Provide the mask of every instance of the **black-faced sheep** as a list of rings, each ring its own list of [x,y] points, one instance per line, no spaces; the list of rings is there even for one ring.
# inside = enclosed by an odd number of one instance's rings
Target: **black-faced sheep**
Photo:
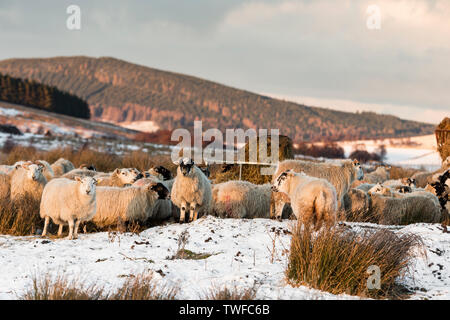
[[[274,192],[284,192],[289,196],[293,212],[297,219],[306,225],[314,225],[316,229],[320,228],[323,224],[330,226],[336,222],[337,202],[336,191],[334,187],[331,183],[324,179],[308,176],[302,172],[298,173],[290,170],[280,174],[276,179],[272,187]]]
[[[88,221],[92,219],[96,212],[96,180],[90,177],[86,177],[82,179],[77,177],[75,181],[63,178],[52,179],[46,186],[43,193],[40,208],[40,214],[41,218],[45,218],[45,224],[42,236],[46,235],[50,217],[54,223],[59,225],[58,237],[62,232],[63,225],[68,223],[69,229],[69,234],[67,239],[77,238],[78,234],[78,230],[80,222]]]
[[[145,171],[145,177],[143,178],[155,179],[155,178],[162,182],[169,190],[170,192],[172,189],[175,178],[174,180],[172,173],[166,168],[162,166],[151,167],[146,173]]]
[[[171,193],[171,199],[176,206],[180,208],[180,223],[184,222],[188,205],[190,211],[189,218],[189,222],[197,220],[199,214],[208,214],[212,203],[212,196],[211,185],[208,179],[200,169],[193,163],[192,159],[182,159],[177,169],[177,176],[175,179]]]

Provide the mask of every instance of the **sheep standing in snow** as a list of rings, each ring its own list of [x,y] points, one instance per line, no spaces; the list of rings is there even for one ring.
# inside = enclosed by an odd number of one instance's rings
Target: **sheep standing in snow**
[[[212,201],[212,196],[211,185],[208,179],[200,169],[193,163],[192,159],[182,159],[177,169],[177,176],[175,179],[171,193],[171,199],[176,206],[180,208],[180,223],[184,222],[188,204],[190,209],[189,222],[196,220],[199,214],[207,214],[210,209]]]
[[[272,184],[274,183],[276,178],[282,173],[291,169],[296,172],[303,172],[308,176],[326,179],[328,181],[334,186],[337,194],[338,208],[341,208],[344,196],[348,191],[353,181],[362,179],[364,175],[360,163],[355,160],[345,160],[339,164],[323,163],[318,163],[300,160],[286,160],[279,163],[273,176]]]
[[[75,169],[75,168],[72,162],[63,158],[61,158],[59,159],[51,165],[52,170],[53,170],[55,178],[56,177],[60,177],[69,172]]]
[[[271,199],[270,212],[270,218],[272,219],[274,218],[281,221],[283,217],[288,218],[292,212],[292,209],[290,205],[290,199],[288,195],[286,193],[282,192],[274,192],[272,191]]]
[[[78,230],[80,222],[88,221],[92,219],[96,212],[96,180],[90,177],[86,177],[82,179],[77,177],[75,181],[63,178],[54,179],[47,184],[42,195],[42,199],[40,207],[40,214],[41,218],[45,218],[45,224],[42,236],[46,235],[50,217],[54,223],[59,224],[58,236],[61,236],[64,224],[68,224],[69,228],[69,234],[67,238],[71,240],[78,237]]]
[[[10,198],[10,186],[11,182],[9,181],[11,180],[9,175],[5,173],[1,172],[0,173],[0,201],[9,200]]]
[[[98,175],[95,177],[99,180],[98,185],[99,186],[120,187],[124,187],[126,185],[131,185],[139,179],[144,176],[136,169],[130,168],[124,168],[122,169],[117,169],[108,177],[101,177]]]
[[[271,189],[271,184],[256,185],[246,181],[227,181],[229,182],[220,183],[212,186],[213,207],[212,212],[216,215],[223,218],[270,218],[270,213]]]
[[[44,188],[47,183],[47,180],[43,174],[43,169],[45,167],[41,164],[27,162],[17,166],[11,175],[11,200],[13,201],[28,194],[35,200],[40,201],[42,194]]]
[[[324,179],[308,176],[302,172],[298,173],[290,170],[280,174],[276,179],[272,188],[274,192],[284,192],[289,196],[293,212],[297,219],[306,225],[315,225],[316,229],[320,228],[322,224],[331,225],[336,222],[337,200],[335,188],[331,183]]]
[[[161,211],[159,206],[155,205],[157,201],[166,199],[169,193],[166,187],[160,183],[153,183],[140,187],[131,186],[122,188],[118,187],[97,187],[97,210],[96,214],[93,218],[93,222],[100,227],[117,224],[120,221],[124,222],[137,221],[145,222],[148,218],[163,219],[167,218],[171,215],[171,211]]]

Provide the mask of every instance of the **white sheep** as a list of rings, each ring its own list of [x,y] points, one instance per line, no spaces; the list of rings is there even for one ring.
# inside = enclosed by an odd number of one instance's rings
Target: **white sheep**
[[[213,214],[225,218],[270,218],[271,184],[256,185],[246,181],[227,181],[229,182],[220,183],[212,186],[212,190],[213,206],[212,210]]]
[[[177,176],[175,179],[171,193],[171,199],[176,206],[180,208],[180,223],[184,222],[188,204],[190,209],[189,222],[197,220],[199,214],[208,214],[212,201],[212,194],[211,185],[208,179],[200,169],[193,163],[192,159],[182,159],[177,169]]]
[[[273,185],[273,191],[278,192],[284,192],[289,196],[293,212],[297,219],[306,225],[314,225],[316,229],[320,228],[323,223],[330,226],[336,222],[337,202],[336,190],[331,183],[324,179],[308,176],[304,172],[298,173],[290,170],[280,174],[276,179]]]
[[[328,181],[334,186],[337,194],[338,208],[342,207],[344,195],[348,192],[353,181],[363,179],[364,176],[363,171],[359,162],[355,160],[345,160],[338,164],[322,163],[300,160],[286,160],[279,163],[273,176],[272,185],[275,181],[275,180],[281,173],[292,169],[294,172],[303,172],[309,176],[326,179]]]
[[[52,170],[53,170],[55,178],[56,177],[60,177],[69,172],[75,169],[75,168],[72,162],[63,158],[60,158],[51,165]]]
[[[105,176],[103,177],[98,174],[95,176],[98,180],[98,186],[122,187],[126,185],[131,185],[139,179],[144,176],[136,169],[132,168],[124,168],[122,169],[117,169],[109,176]]]
[[[160,183],[152,183],[147,185],[139,187],[132,186],[123,188],[117,187],[97,187],[97,210],[96,214],[93,218],[93,222],[100,227],[117,224],[119,222],[125,222],[136,221],[145,222],[148,218],[163,219],[168,218],[169,212],[167,211],[161,212],[160,204],[156,206],[156,201],[166,199],[169,193],[166,187]]]
[[[69,228],[69,233],[67,239],[71,240],[78,237],[78,230],[80,222],[88,221],[92,219],[96,212],[96,180],[91,177],[86,177],[82,179],[77,177],[75,181],[63,178],[57,178],[52,180],[45,186],[40,207],[40,214],[41,218],[45,218],[44,230],[41,236],[46,236],[50,217],[54,223],[59,225],[58,236],[61,236],[64,224],[68,224]]]
[[[35,200],[40,201],[42,194],[44,188],[47,183],[47,180],[43,174],[43,170],[44,166],[41,164],[27,162],[17,166],[11,175],[11,200],[13,201],[28,194]]]

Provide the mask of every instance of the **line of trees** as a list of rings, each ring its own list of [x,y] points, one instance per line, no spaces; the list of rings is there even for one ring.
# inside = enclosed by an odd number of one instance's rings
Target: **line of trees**
[[[87,102],[72,94],[59,90],[55,87],[46,85],[25,79],[15,78],[8,75],[4,75],[0,73],[0,100],[3,101],[35,108],[47,111],[86,119],[90,119],[90,110]]]

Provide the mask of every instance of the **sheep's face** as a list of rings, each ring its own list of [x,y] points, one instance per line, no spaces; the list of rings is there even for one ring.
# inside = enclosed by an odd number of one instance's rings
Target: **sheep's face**
[[[25,163],[20,166],[20,167],[25,170],[26,170],[27,177],[31,180],[36,181],[40,180],[42,178],[42,174],[44,167],[42,164],[32,163]]]
[[[166,168],[162,166],[158,166],[150,169],[149,172],[150,174],[155,176],[159,179],[164,181],[172,179],[172,173]]]
[[[137,169],[125,168],[123,169],[117,169],[116,168],[115,173],[119,178],[123,184],[131,184],[135,182],[139,179],[143,177],[143,176]]]
[[[83,164],[78,168],[81,169],[93,171],[97,171],[96,167],[92,164],[91,165]]]
[[[416,187],[416,179],[407,178],[403,178],[401,181],[402,184],[406,186],[412,187]]]
[[[389,189],[385,187],[378,183],[367,192],[370,194],[383,194],[381,195],[387,194]]]
[[[294,173],[290,171],[285,171],[278,176],[275,181],[271,188],[273,192],[281,192],[288,193],[288,185],[287,181],[292,177]]]
[[[156,192],[158,195],[158,199],[167,199],[169,195],[169,191],[166,186],[165,186],[161,183],[153,183],[149,185],[149,189],[152,191]]]
[[[183,159],[180,163],[179,165],[179,169],[182,175],[184,176],[188,176],[191,172],[192,171],[194,166],[194,161],[193,163],[192,159]]]
[[[76,177],[75,179],[79,184],[79,189],[81,194],[91,195],[95,195],[96,191],[97,180],[95,178],[89,177],[79,178],[81,177]]]
[[[359,161],[355,159],[353,161],[353,167],[356,173],[356,178],[357,180],[361,180],[365,177],[364,176],[363,170]]]

